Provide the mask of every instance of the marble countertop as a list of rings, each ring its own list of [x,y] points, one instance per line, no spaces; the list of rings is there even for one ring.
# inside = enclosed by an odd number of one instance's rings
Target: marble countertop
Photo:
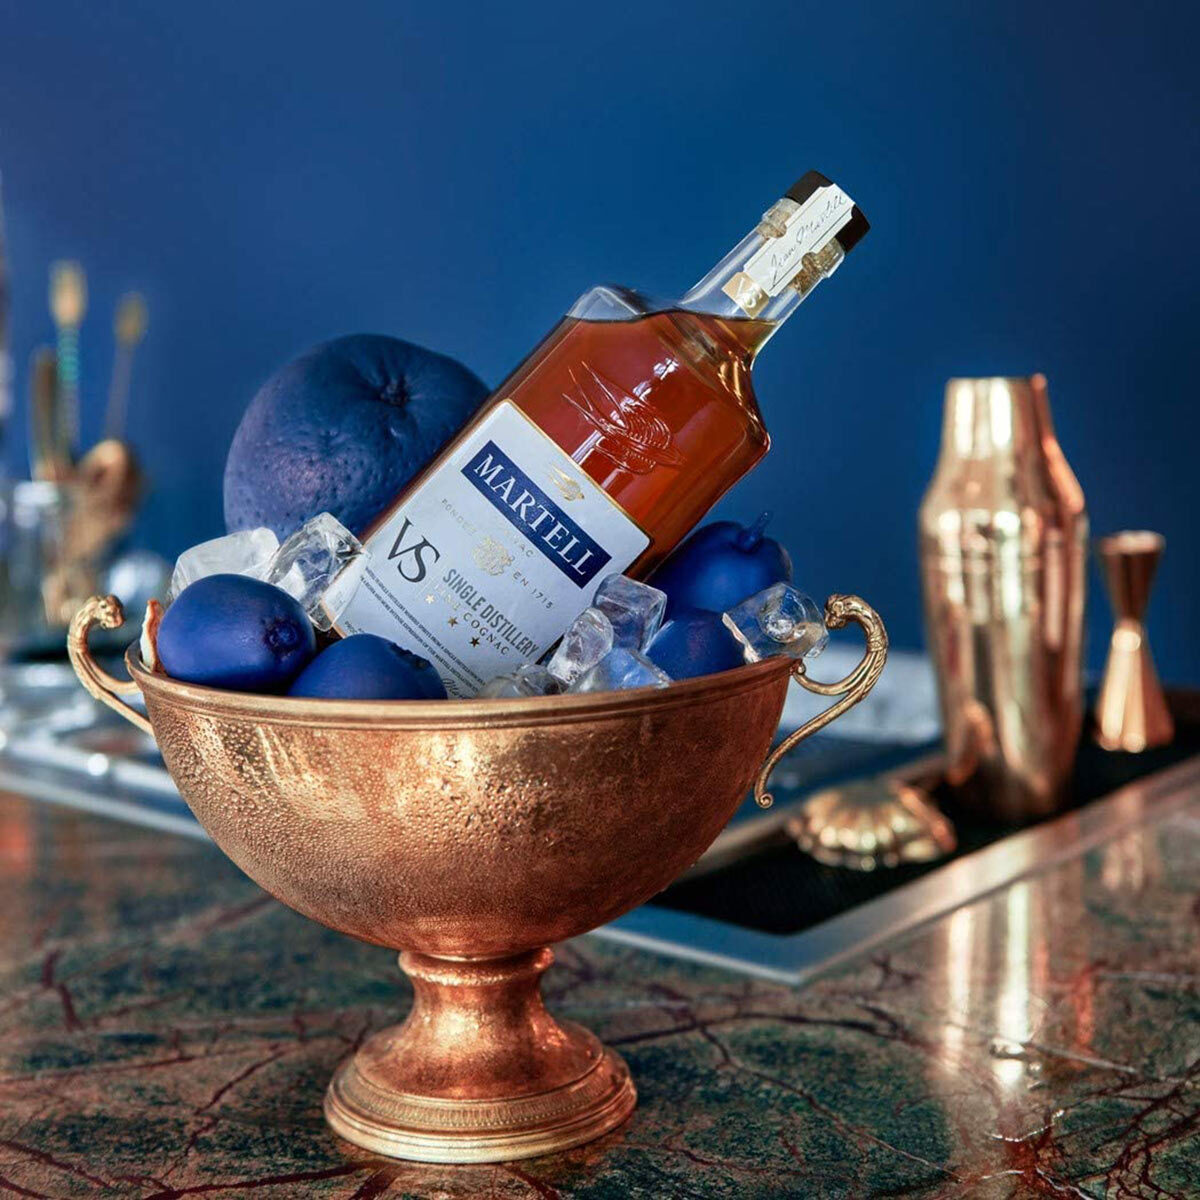
[[[372,1030],[396,1020],[407,1005],[406,987],[389,952],[359,945],[308,922],[269,899],[207,844],[0,794],[0,1195],[53,1198],[232,1196],[534,1200],[714,1197],[1198,1197],[1200,1192],[1200,800],[957,911],[797,989],[586,939],[561,947],[545,988],[555,1013],[582,1021],[627,1057],[641,1096],[630,1124],[602,1141],[557,1156],[500,1166],[442,1168],[380,1160],[334,1139],[321,1120],[320,1096],[334,1066]]]

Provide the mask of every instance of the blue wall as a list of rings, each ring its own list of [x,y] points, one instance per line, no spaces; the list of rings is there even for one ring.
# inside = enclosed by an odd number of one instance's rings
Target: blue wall
[[[15,288],[17,364],[49,336],[44,271],[52,257],[78,256],[89,268],[93,305],[84,340],[87,432],[97,433],[109,367],[111,306],[122,289],[140,287],[150,300],[151,331],[136,368],[133,428],[156,485],[141,539],[167,553],[220,530],[222,457],[244,404],[274,365],[331,334],[388,331],[453,353],[495,384],[584,287],[613,279],[665,294],[689,286],[795,176],[813,165],[843,183],[872,219],[873,232],[841,274],[774,341],[759,366],[759,390],[776,449],[722,506],[733,515],[773,506],[809,590],[858,590],[883,610],[899,645],[921,641],[913,517],[935,456],[943,380],[953,374],[1047,372],[1062,442],[1087,492],[1096,531],[1146,525],[1169,537],[1154,617],[1154,639],[1166,675],[1200,680],[1196,515],[1197,247],[1197,5],[863,0],[836,5],[643,2],[633,5],[222,2],[41,3],[0,6],[0,150]],[[1093,660],[1109,623],[1106,602],[1092,604]],[[24,467],[23,435],[9,456]]]

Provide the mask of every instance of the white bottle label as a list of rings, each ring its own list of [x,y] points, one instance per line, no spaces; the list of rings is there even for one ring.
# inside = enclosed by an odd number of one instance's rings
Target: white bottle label
[[[817,189],[786,221],[782,236],[767,238],[764,243],[746,262],[742,272],[755,285],[772,298],[782,292],[801,269],[803,257],[824,247],[850,220],[853,212],[853,200],[838,187],[832,184]]]
[[[503,401],[462,439],[432,474],[403,501],[365,541],[372,555],[361,585],[337,627],[344,633],[368,632],[384,636],[432,661],[452,697],[471,697],[489,679],[541,656],[590,602],[599,583],[607,574],[624,571],[647,547],[650,539],[575,462],[509,401]]]

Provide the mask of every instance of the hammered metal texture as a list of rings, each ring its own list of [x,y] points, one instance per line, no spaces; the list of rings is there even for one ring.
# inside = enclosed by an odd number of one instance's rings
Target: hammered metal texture
[[[121,683],[99,669],[87,650],[89,625],[120,623],[117,601],[94,597],[77,616],[71,631],[72,660],[85,686],[132,720],[145,721],[117,696],[140,688],[163,758],[185,800],[221,849],[261,886],[306,916],[363,940],[404,950],[400,963],[414,980],[414,1005],[404,1023],[375,1034],[339,1069],[326,1095],[325,1115],[337,1133],[374,1151],[431,1162],[499,1161],[565,1149],[617,1127],[633,1109],[637,1096],[625,1064],[584,1028],[555,1021],[542,1004],[538,980],[553,958],[546,945],[583,933],[648,899],[700,856],[744,799],[778,724],[793,664],[784,657],[660,689],[508,700],[436,702],[325,701],[249,695],[188,685],[147,671],[132,647],[126,658],[133,682]]]
[[[167,767],[190,807],[220,847],[262,887],[307,916],[366,941],[442,956],[491,957],[533,949],[583,933],[647,900],[701,855],[743,799],[767,750],[783,707],[790,662],[770,661],[670,687],[626,693],[490,701],[412,702],[312,701],[214,691],[148,673],[131,653],[127,665],[140,688]]]
[[[405,950],[401,962],[414,981],[414,1006],[405,1022],[371,1037],[337,1072],[325,1098],[325,1115],[337,1133],[371,1150],[399,1157],[448,1162],[499,1161],[565,1149],[615,1128],[632,1112],[637,1096],[625,1064],[584,1029],[552,1019],[542,1004],[537,981],[552,958],[545,945],[588,931],[649,898],[701,855],[745,797],[778,723],[788,684],[791,660],[771,661],[660,690],[508,700],[403,703],[305,700],[244,695],[190,686],[145,671],[132,651],[127,658],[167,767],[194,813],[224,852],[260,885],[300,912],[357,938]]]

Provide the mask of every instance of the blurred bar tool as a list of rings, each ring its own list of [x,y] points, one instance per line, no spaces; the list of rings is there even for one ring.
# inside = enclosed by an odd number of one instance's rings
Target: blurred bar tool
[[[1097,551],[1116,620],[1095,712],[1097,728],[1096,741],[1106,749],[1136,753],[1172,741],[1174,726],[1152,658],[1144,623],[1153,578],[1166,543],[1160,534],[1146,531],[1122,531],[1098,540]]]
[[[107,438],[91,448],[80,461],[76,470],[78,500],[67,528],[65,548],[68,557],[95,562],[133,523],[142,494],[143,476],[131,447],[122,440]]]
[[[14,490],[9,525],[12,543],[0,560],[0,654],[36,638],[37,634],[65,627],[84,600],[96,590],[98,572],[135,518],[143,489],[143,477],[131,447],[117,436],[126,424],[133,355],[147,328],[146,303],[138,293],[122,296],[113,324],[117,342],[106,419],[110,435],[79,458],[80,407],[79,332],[88,304],[85,272],[78,262],[61,260],[51,264],[49,299],[57,334],[57,349],[39,348],[31,360],[29,446],[31,480]],[[7,346],[7,316],[2,233],[0,227],[0,369]],[[0,390],[8,377],[0,371]]]
[[[1081,730],[1083,707],[1081,661],[1088,526],[1083,493],[1059,446],[1052,426],[1045,377],[956,379],[947,383],[940,457],[919,513],[920,559],[927,637],[937,672],[944,729],[948,782],[960,790],[960,800],[1002,820],[1027,820],[1054,812],[1071,769]]]
[[[123,295],[119,301],[114,323],[116,343],[105,424],[105,438],[114,439],[123,437],[127,418],[133,355],[146,333],[148,318],[145,300],[140,293],[133,292]]]
[[[32,356],[30,374],[30,467],[33,480],[63,483],[73,478],[74,470],[68,445],[64,440],[65,429],[60,410],[62,397],[58,382],[56,353],[48,347],[40,347]]]
[[[51,264],[50,281],[50,307],[57,331],[57,361],[59,400],[58,417],[62,425],[60,437],[72,457],[78,443],[79,431],[79,358],[78,335],[87,307],[86,276],[79,262],[60,260]]]
[[[58,385],[58,357],[47,347],[35,352],[31,372],[31,471],[35,481],[57,487],[57,496],[52,503],[46,493],[29,491],[28,513],[44,512],[48,527],[38,540],[28,535],[40,548],[28,558],[40,564],[42,605],[46,624],[53,628],[67,624],[82,602],[95,590],[97,567],[107,551],[124,534],[134,520],[142,492],[142,475],[132,450],[125,442],[110,437],[94,445],[77,464],[72,459],[69,440],[71,423],[63,418],[64,389]],[[31,504],[34,497],[42,507]]]

